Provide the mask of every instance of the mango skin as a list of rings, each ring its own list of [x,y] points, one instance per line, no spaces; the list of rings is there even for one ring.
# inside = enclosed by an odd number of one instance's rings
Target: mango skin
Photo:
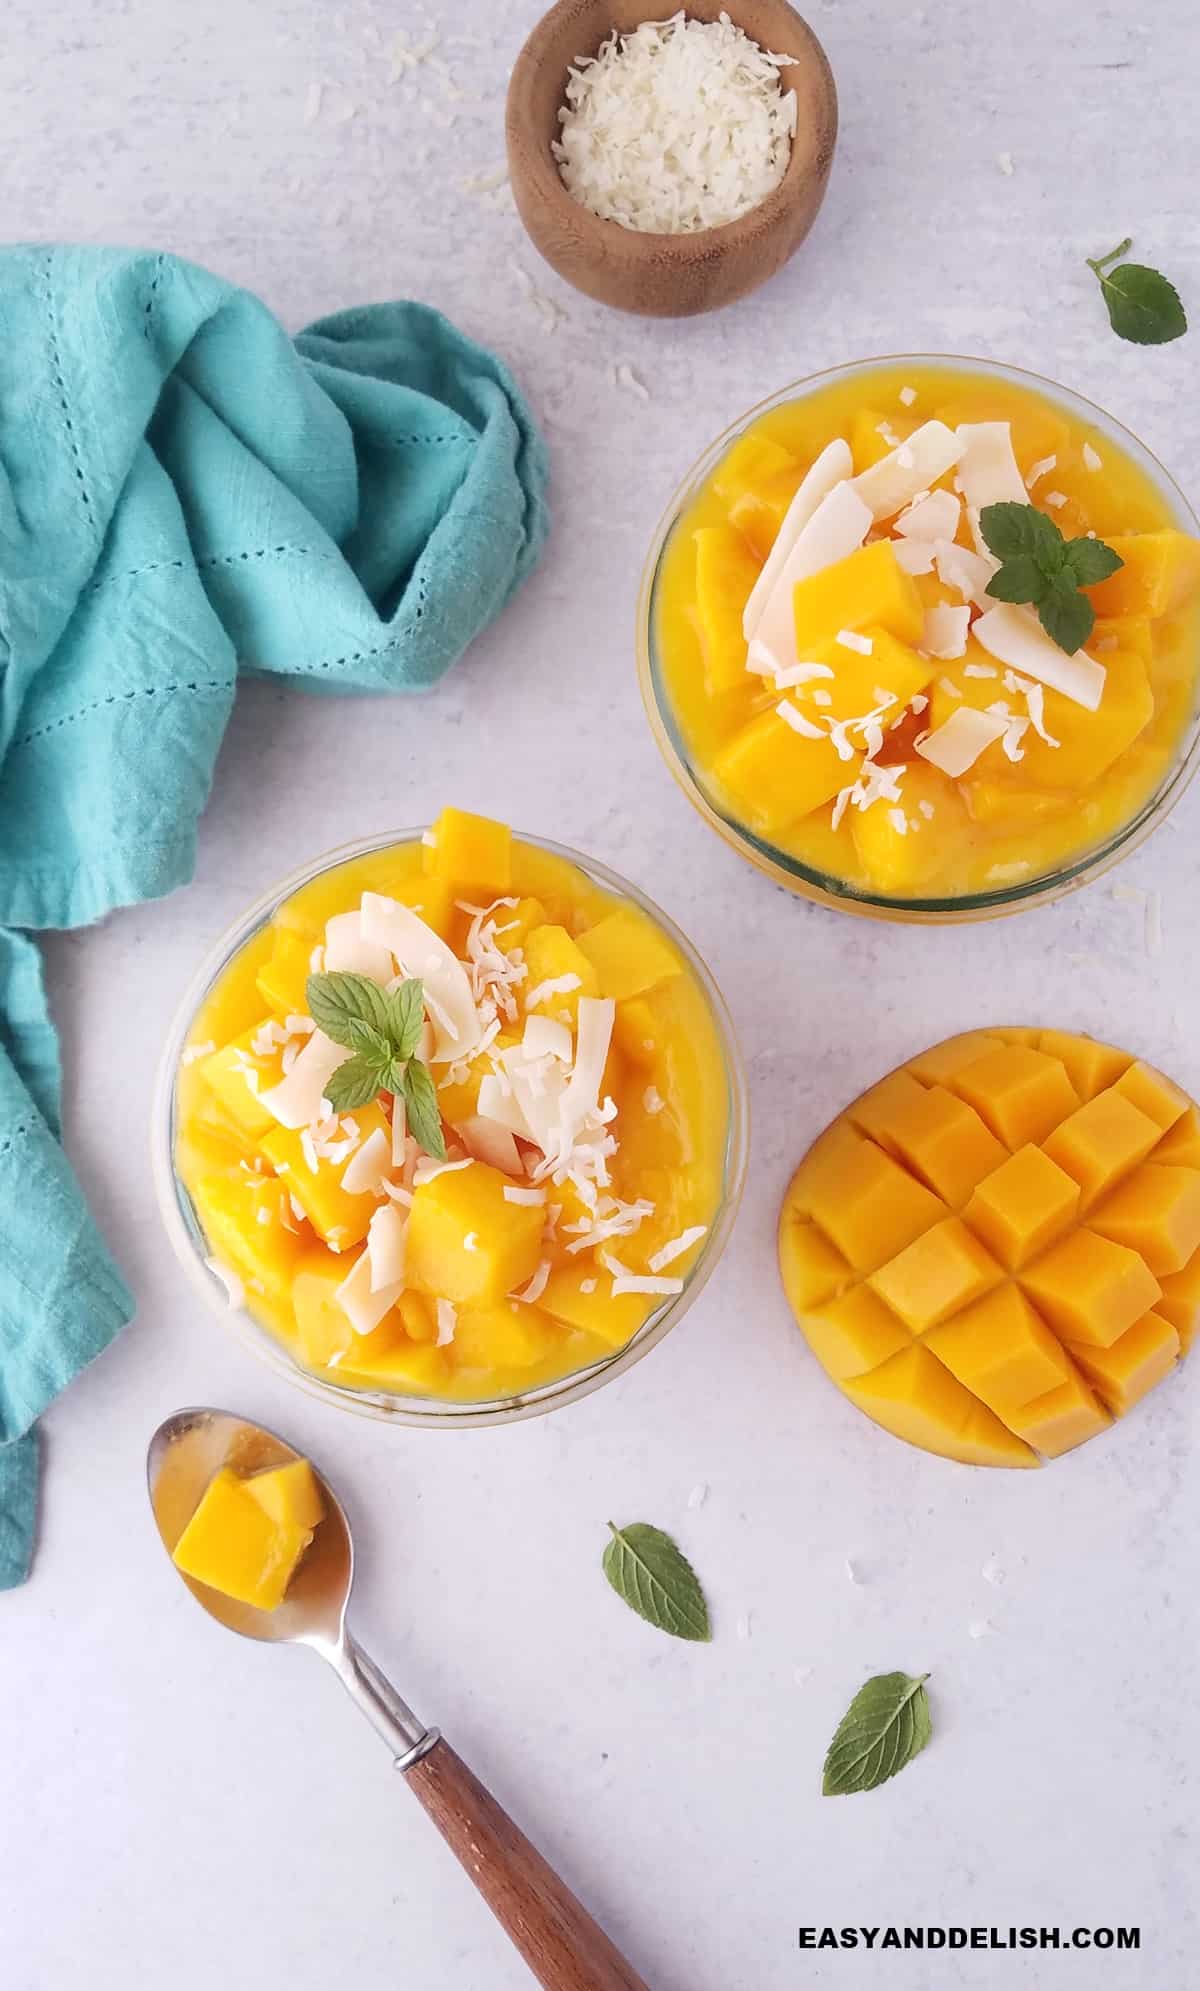
[[[1200,1319],[1200,1111],[1171,1080],[1125,1051],[1053,1029],[999,1027],[965,1033],[933,1047],[869,1088],[818,1137],[794,1174],[779,1216],[780,1269],[788,1301],[815,1355],[846,1396],[884,1429],[918,1447],[963,1464],[1032,1468],[1106,1430],[1163,1380],[1187,1351]]]

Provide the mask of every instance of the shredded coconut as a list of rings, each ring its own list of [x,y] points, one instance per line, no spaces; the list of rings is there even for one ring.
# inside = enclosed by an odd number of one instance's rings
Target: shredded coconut
[[[796,124],[796,96],[782,89],[780,72],[793,58],[764,51],[724,14],[713,23],[689,19],[681,10],[668,20],[643,22],[630,34],[611,33],[595,57],[579,58],[570,68],[559,118],[562,133],[552,146],[565,185],[573,198],[601,217],[642,233],[692,233],[729,223],[762,202],[784,178]]]

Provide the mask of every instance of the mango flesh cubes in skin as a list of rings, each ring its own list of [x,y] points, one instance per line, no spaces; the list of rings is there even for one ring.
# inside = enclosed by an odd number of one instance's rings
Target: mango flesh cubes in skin
[[[242,1480],[227,1466],[216,1472],[175,1546],[172,1558],[183,1574],[238,1601],[268,1612],[278,1609],[325,1510],[307,1462],[299,1462],[300,1477],[295,1466]]]
[[[1164,1378],[1191,1344],[1200,1314],[1200,1112],[1172,1081],[1118,1049],[1058,1030],[1001,1029],[970,1032],[933,1047],[870,1088],[820,1135],[795,1172],[779,1220],[780,1267],[787,1297],[815,1355],[848,1397],[892,1434],[960,1463],[1037,1466],[1104,1430]]]
[[[590,1216],[575,1182],[532,1181],[539,1150],[523,1141],[501,1153],[515,1173],[467,1150],[484,1078],[497,1074],[493,1060],[521,1044],[528,1018],[549,1019],[574,1057],[581,997],[613,1004],[612,1038],[599,1095],[616,1105],[609,1194],[631,1206],[651,1205],[630,1235],[607,1239],[607,1248],[634,1278],[651,1275],[651,1256],[693,1228],[706,1234],[721,1203],[729,1106],[723,1049],[715,1019],[685,954],[642,906],[602,888],[570,860],[517,839],[505,824],[447,808],[424,840],[384,848],[313,878],[236,955],[196,1016],[177,1084],[177,1167],[210,1256],[241,1284],[246,1309],[300,1366],[339,1388],[388,1396],[500,1401],[588,1368],[622,1348],[672,1296],[613,1290],[613,1274],[575,1228]],[[431,1065],[450,1166],[443,1170],[396,1155],[391,1094],[309,1129],[283,1127],[259,1097],[295,1064],[303,1034],[278,1042],[307,1011],[307,983],[329,919],[355,909],[369,890],[408,906],[464,960],[476,907],[491,907],[497,949],[524,972],[488,1051]],[[370,1272],[369,1227],[382,1210],[385,1230],[398,1210],[404,1230],[400,1291],[384,1285],[378,1309],[357,1266]],[[684,1280],[704,1245],[698,1243],[666,1269]],[[367,1149],[377,1165],[344,1178]]]
[[[952,367],[869,368],[762,414],[735,440],[679,516],[663,551],[651,608],[657,691],[689,774],[721,819],[768,845],[773,860],[803,867],[836,890],[899,902],[999,892],[1051,873],[1108,841],[1138,815],[1177,759],[1193,715],[1200,653],[1200,543],[1180,528],[1169,498],[1109,436],[1033,389]],[[1031,501],[1069,537],[1095,533],[1125,562],[1111,578],[1088,590],[1098,618],[1086,651],[1106,672],[1103,698],[1094,712],[1046,685],[1031,706],[1021,685],[972,635],[958,658],[926,637],[926,613],[935,607],[966,609],[975,622],[981,607],[937,571],[909,574],[894,548],[913,550],[891,518],[877,519],[865,544],[795,583],[791,599],[796,653],[783,663],[822,667],[794,683],[765,674],[761,655],[750,669],[742,616],[798,486],[818,456],[836,438],[850,444],[855,475],[868,471],[931,420],[947,425],[1006,422],[1021,478],[1051,457],[1055,468],[1035,479]],[[964,706],[984,711],[1000,702],[1026,724],[1011,759],[998,737],[955,779],[928,764],[917,744]],[[866,748],[891,778],[878,792],[863,787]],[[893,699],[874,748],[861,722],[883,701]],[[974,558],[970,523],[961,511],[955,543]],[[851,722],[839,754],[826,729]],[[957,497],[953,467],[933,488]],[[866,638],[869,649],[838,644],[841,633]],[[791,726],[779,705],[791,706],[803,723]]]

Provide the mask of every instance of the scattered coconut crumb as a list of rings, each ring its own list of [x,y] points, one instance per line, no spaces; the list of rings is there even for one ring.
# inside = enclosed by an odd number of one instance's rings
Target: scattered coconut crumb
[[[1014,172],[1014,161],[1012,153],[1008,151],[1002,151],[996,155],[996,162],[1001,174],[1007,177],[1012,177]]]
[[[856,1585],[861,1584],[861,1578],[856,1565],[850,1558],[845,1558],[844,1563],[845,1574],[850,1583]]]
[[[518,285],[541,320],[544,329],[548,332],[554,332],[567,318],[568,314],[554,298],[539,290],[528,272],[520,264],[513,263],[513,273]]]
[[[1082,449],[1082,456],[1085,467],[1090,472],[1099,472],[1103,466],[1102,458],[1090,443],[1085,442]]]
[[[983,1565],[981,1573],[984,1580],[994,1587],[999,1587],[1003,1585],[1006,1579],[1006,1573],[1003,1567],[993,1558]]]
[[[689,1510],[694,1511],[699,1510],[704,1504],[707,1498],[709,1489],[707,1483],[697,1483],[688,1495],[687,1506]]]
[[[1065,494],[1057,490],[1053,490],[1045,493],[1045,503],[1055,509],[1060,509],[1066,504],[1067,499]]]
[[[651,399],[650,392],[628,362],[617,362],[611,369],[610,377],[613,385],[632,393],[637,398],[645,402]]]
[[[968,1635],[973,1639],[977,1640],[995,1634],[995,1626],[987,1619],[972,1620],[968,1627]]]
[[[483,169],[462,179],[458,183],[459,190],[463,193],[481,195],[496,191],[508,182],[508,169],[506,164],[502,163],[489,168]]]
[[[810,1678],[814,1670],[811,1665],[802,1665],[795,1668],[793,1677],[797,1685],[805,1685]]]
[[[898,398],[904,406],[910,406],[914,404],[917,398],[917,391],[910,386],[905,386],[900,389]]]
[[[745,1641],[751,1637],[752,1627],[752,1613],[748,1612],[738,1618],[736,1630],[738,1639]]]
[[[315,122],[319,116],[321,108],[323,95],[323,85],[318,79],[309,83],[305,98],[304,111],[304,122],[309,123]]]

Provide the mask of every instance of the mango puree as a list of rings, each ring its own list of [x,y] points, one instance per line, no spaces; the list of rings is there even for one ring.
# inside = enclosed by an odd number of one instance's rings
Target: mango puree
[[[1070,1033],[1030,1028],[973,1030],[934,1047],[870,1088],[821,1134],[799,1166],[784,1199],[779,1231],[780,1268],[789,1302],[817,1358],[844,1393],[883,1428],[917,1446],[963,1463],[1033,1467],[1102,1432],[1164,1378],[1191,1346],[1200,1314],[1200,1110],[1168,1078],[1122,1051]]]
[[[718,813],[833,889],[902,899],[984,893],[1052,873],[1118,832],[1145,804],[1171,765],[1194,714],[1200,635],[1200,545],[1180,531],[1167,499],[1111,437],[1032,389],[970,372],[905,364],[858,374],[766,412],[733,443],[675,525],[661,559],[652,612],[659,694],[689,769]],[[934,657],[923,645],[924,618],[932,607],[964,607],[965,593],[933,572],[910,574],[894,558],[895,520],[879,516],[862,549],[794,587],[797,655],[822,666],[824,675],[786,688],[792,723],[780,715],[781,688],[748,666],[742,612],[801,479],[833,438],[846,439],[857,477],[933,419],[947,424],[1009,423],[1016,466],[1034,504],[1069,538],[1095,533],[1126,563],[1109,580],[1089,589],[1098,619],[1084,650],[1106,669],[1105,694],[1095,712],[1045,688],[1037,726],[1026,721],[1013,753],[997,738],[958,780],[921,758],[918,742],[963,705],[985,710],[1000,700],[1024,716],[1024,693],[972,636],[957,658]],[[863,734],[850,733],[853,757],[817,732],[888,699],[876,759],[899,778],[864,808],[837,799],[862,771]],[[953,544],[979,552],[964,503]],[[930,488],[954,493],[953,467]]]
[[[177,1083],[177,1168],[215,1261],[241,1286],[246,1307],[300,1365],[346,1388],[464,1400],[504,1398],[571,1374],[618,1351],[685,1280],[721,1203],[728,1109],[723,1048],[706,996],[671,941],[638,907],[601,889],[570,861],[512,837],[505,826],[447,809],[429,842],[392,846],[328,870],[297,891],[231,961],[195,1017]],[[461,1064],[431,1062],[450,1167],[394,1157],[392,1094],[339,1118],[313,1152],[310,1130],[280,1125],[263,1099],[280,1079],[287,1031],[305,1026],[306,985],[331,919],[357,909],[365,893],[381,894],[412,910],[463,961],[481,907],[495,924],[497,948],[513,973],[512,1010],[489,1048]],[[491,1141],[480,1148],[481,1089],[535,1018],[547,1020],[568,1060],[575,1054],[582,1003],[611,1016],[611,1038],[599,1093],[615,1148],[590,1198],[571,1177],[537,1172],[540,1154],[489,1121]],[[405,1220],[403,1288],[368,1331],[357,1332],[338,1295],[388,1202]],[[369,1141],[386,1156],[385,1182],[348,1188],[342,1177]]]

